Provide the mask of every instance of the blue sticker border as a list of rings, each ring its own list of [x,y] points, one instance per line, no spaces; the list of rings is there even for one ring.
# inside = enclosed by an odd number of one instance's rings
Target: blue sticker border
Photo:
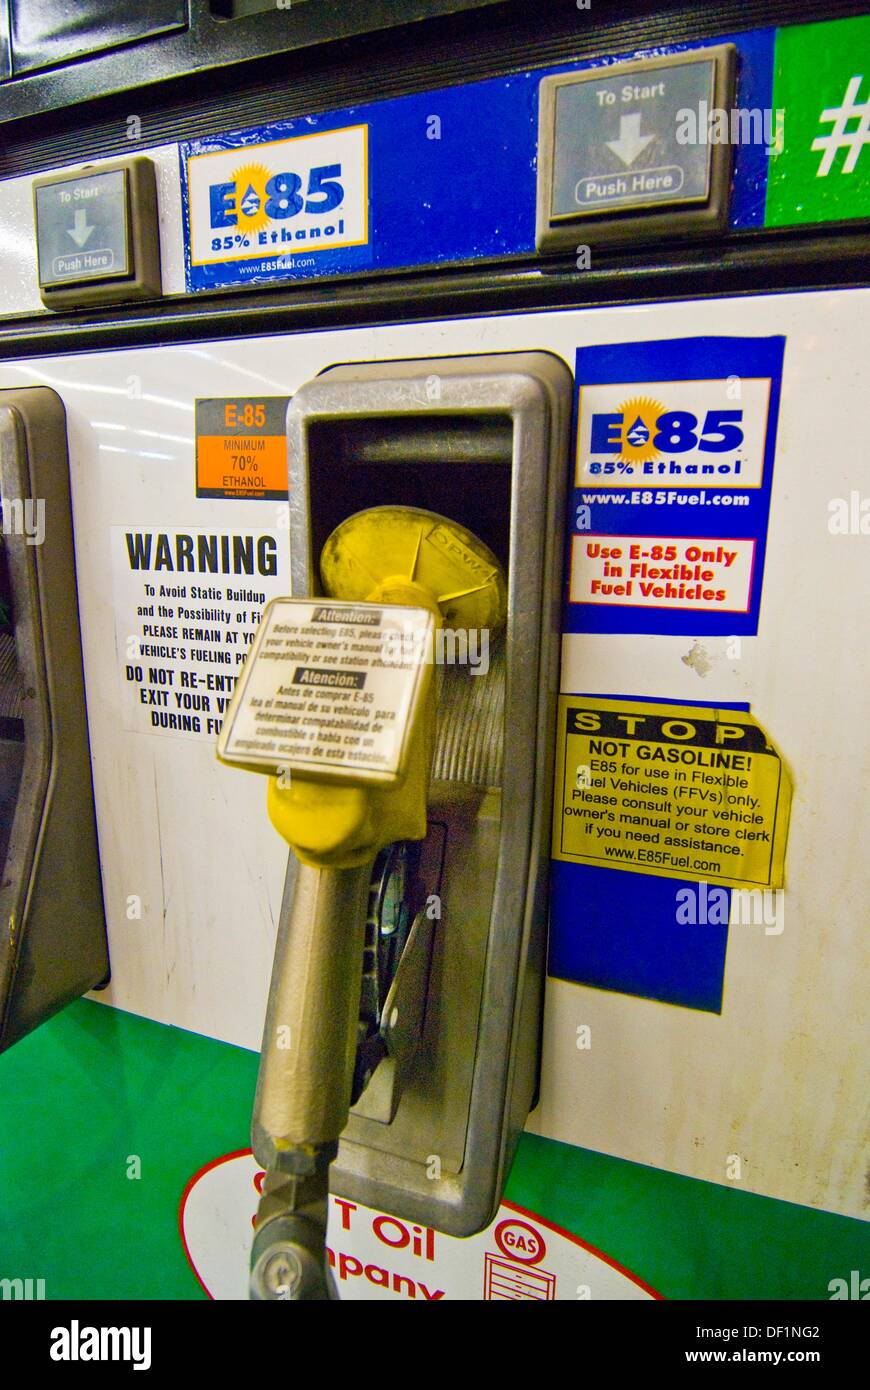
[[[686,512],[674,507],[661,508],[637,501],[641,489],[574,486],[566,546],[562,633],[608,633],[700,636],[754,636],[759,629],[783,367],[786,339],[783,334],[760,337],[712,336],[648,340],[577,348],[576,354],[572,478],[576,478],[579,396],[582,386],[632,382],[720,380],[730,377],[768,377],[771,383],[766,425],[761,486],[747,490],[749,505],[726,511],[728,536],[722,536],[722,510],[713,505],[692,507],[690,524]],[[617,537],[640,535],[679,538],[683,526],[690,525],[692,535],[713,540],[742,539],[756,541],[748,612],[744,613],[570,602],[569,595],[571,546],[573,538],[586,532]],[[677,486],[668,481],[667,491],[682,495],[696,494],[704,498],[734,490]],[[595,500],[599,495],[622,495],[621,505]],[[583,516],[582,530],[576,523]]]
[[[616,993],[715,1014],[722,1012],[729,923],[680,924],[676,916],[677,893],[687,889],[698,894],[705,879],[684,879],[551,859],[550,874],[550,914],[547,973],[550,978]],[[560,698],[625,700],[630,702],[684,706],[687,701],[650,696],[561,692]],[[751,712],[749,702],[691,701],[698,706]],[[725,892],[730,916],[731,890],[711,882],[710,887]]]

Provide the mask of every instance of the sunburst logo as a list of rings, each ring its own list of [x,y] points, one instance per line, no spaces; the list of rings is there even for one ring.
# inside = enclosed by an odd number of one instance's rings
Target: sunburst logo
[[[270,223],[265,208],[268,199],[266,185],[270,177],[269,170],[258,164],[246,164],[239,167],[233,175],[237,192],[236,199],[236,208],[239,230],[244,233],[257,232],[265,228]]]
[[[631,464],[640,463],[656,460],[660,455],[653,443],[656,433],[658,417],[662,414],[664,408],[662,403],[647,397],[631,398],[618,407],[623,417],[622,437],[619,458],[620,462]]]

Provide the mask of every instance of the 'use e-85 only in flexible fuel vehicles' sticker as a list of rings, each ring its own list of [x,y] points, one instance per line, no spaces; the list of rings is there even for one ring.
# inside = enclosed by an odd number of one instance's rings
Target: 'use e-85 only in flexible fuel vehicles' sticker
[[[577,352],[577,446],[569,556],[564,631],[753,636],[758,631],[784,342],[783,337],[759,339],[699,338],[581,348]]]

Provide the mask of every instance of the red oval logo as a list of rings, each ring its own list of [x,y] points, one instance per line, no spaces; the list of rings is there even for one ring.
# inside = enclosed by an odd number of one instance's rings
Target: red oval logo
[[[515,1220],[504,1220],[496,1226],[493,1234],[496,1242],[503,1254],[514,1260],[527,1264],[536,1264],[546,1255],[546,1245],[540,1232],[526,1222]]]

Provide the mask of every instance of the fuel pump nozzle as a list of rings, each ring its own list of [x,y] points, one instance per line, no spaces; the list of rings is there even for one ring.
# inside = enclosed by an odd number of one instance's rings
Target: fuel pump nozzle
[[[424,840],[436,725],[434,669],[437,633],[444,627],[498,634],[506,619],[506,583],[497,558],[465,528],[436,514],[408,507],[379,507],[350,516],[329,536],[320,559],[324,600],[275,600],[266,612],[224,723],[217,751],[223,760],[270,773],[267,802],[270,819],[300,860],[292,902],[281,911],[252,1127],[254,1154],[267,1171],[252,1251],[251,1296],[256,1299],[321,1300],[336,1297],[324,1253],[329,1169],[352,1104],[372,874],[375,858],[386,845]],[[398,1032],[397,1009],[391,1006],[389,1023]]]

